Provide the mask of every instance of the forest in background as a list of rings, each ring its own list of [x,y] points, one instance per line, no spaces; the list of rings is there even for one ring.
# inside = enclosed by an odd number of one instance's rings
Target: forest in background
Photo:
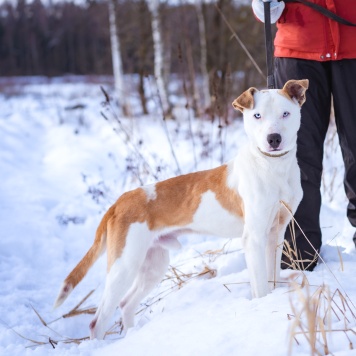
[[[93,75],[112,74],[112,63],[110,45],[110,34],[107,1],[89,0],[80,5],[72,2],[46,3],[40,0],[4,1],[0,6],[0,76],[15,76],[34,75],[57,76],[68,74]],[[250,6],[242,5],[230,0],[220,0],[216,2],[203,3],[203,12],[206,29],[207,53],[207,66],[209,73],[223,75],[230,72],[240,71],[246,73],[246,78],[253,77],[254,85],[264,80],[255,74],[255,69],[238,43],[231,36],[231,32],[216,9],[217,5],[239,35],[259,65],[264,69],[264,46],[263,27],[254,17]],[[138,73],[149,75],[153,73],[153,48],[150,12],[145,0],[117,0],[116,12],[124,73]],[[170,73],[183,73],[186,61],[193,61],[196,72],[199,72],[199,58],[200,54],[197,18],[194,4],[181,1],[177,6],[162,2],[159,9],[167,62]]]
[[[115,100],[124,116],[133,114],[127,103],[127,74],[137,74],[137,93],[140,98],[142,113],[148,114],[147,101],[149,96],[145,82],[153,80],[164,117],[171,117],[174,104],[171,100],[169,87],[173,76],[180,81],[180,94],[186,97],[188,107],[192,108],[197,117],[206,112],[210,117],[217,116],[226,121],[232,97],[250,86],[265,86],[265,53],[263,25],[255,19],[249,2],[230,0],[205,1],[201,0],[172,2],[156,0],[87,0],[82,3],[69,1],[23,0],[6,0],[0,4],[0,76],[43,76],[50,77],[68,75],[114,75]]]

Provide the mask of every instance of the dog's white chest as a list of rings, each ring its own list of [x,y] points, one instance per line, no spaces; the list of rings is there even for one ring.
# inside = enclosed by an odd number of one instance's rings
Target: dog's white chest
[[[199,232],[228,238],[241,237],[243,229],[243,219],[240,217],[231,213],[222,207],[216,198],[216,196],[212,191],[208,191],[202,195],[199,207],[195,213],[193,218],[193,222],[187,227],[195,231],[199,231]]]

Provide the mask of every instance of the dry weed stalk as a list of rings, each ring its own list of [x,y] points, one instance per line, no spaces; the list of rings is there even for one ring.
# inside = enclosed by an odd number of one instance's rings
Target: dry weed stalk
[[[127,129],[112,105],[111,100],[109,95],[103,87],[100,87],[102,91],[105,98],[104,106],[110,114],[110,118],[102,110],[101,115],[106,121],[110,123],[116,123],[117,127],[113,125],[113,129],[123,141],[126,146],[130,149],[136,160],[138,165],[141,165],[143,173],[154,178],[156,182],[159,180],[157,173],[150,163],[145,157],[141,151],[141,147],[134,142],[131,130]],[[141,176],[141,172],[139,170],[137,174],[137,178],[142,186],[144,184],[144,180]]]
[[[292,219],[292,225],[296,224],[300,230],[303,236],[307,241],[314,251],[315,253],[314,258],[318,258],[332,276],[337,283],[344,294],[347,298],[349,302],[356,311],[356,307],[350,298],[338,279],[319,253],[314,247],[313,245],[303,231],[297,221],[296,221],[289,208],[283,201],[280,201],[283,206],[290,212]],[[294,241],[293,242],[294,244],[295,238],[295,233],[293,236]],[[301,262],[300,260],[297,262]]]
[[[300,344],[298,339],[301,335],[305,339],[309,347],[311,355],[327,355],[331,352],[328,340],[332,333],[342,333],[345,337],[345,342],[348,343],[350,350],[354,347],[349,334],[356,335],[356,332],[352,329],[352,325],[355,325],[356,319],[355,315],[345,295],[337,288],[331,295],[329,288],[325,285],[317,286],[313,293],[310,285],[304,276],[303,281],[301,285],[294,281],[291,281],[290,303],[293,315],[293,321],[290,330],[289,354],[292,354],[293,340]],[[344,327],[336,328],[332,328],[332,322],[333,318],[339,325],[341,321]]]
[[[280,201],[281,205],[286,209],[291,216],[291,221],[289,227],[292,239],[292,247],[287,240],[284,240],[284,248],[282,252],[288,259],[289,263],[282,261],[282,263],[287,264],[287,269],[297,270],[303,272],[303,270],[309,268],[309,266],[315,263],[319,256],[318,252],[314,248],[294,218],[294,217],[290,208],[284,201]],[[295,227],[296,223],[303,234],[315,251],[315,255],[310,255],[310,259],[302,259],[300,253],[297,248],[296,240]],[[303,268],[304,264],[307,267]]]
[[[299,285],[295,280],[293,275],[290,280],[290,303],[293,315],[293,321],[290,332],[289,355],[292,351],[293,339],[299,344],[297,337],[303,336],[309,345],[311,355],[328,355],[330,351],[328,341],[328,336],[335,332],[342,333],[347,340],[350,349],[353,349],[353,345],[348,333],[356,335],[352,327],[356,323],[355,306],[335,275],[320,255],[315,249],[296,221],[292,215],[291,229],[292,241],[292,247],[287,241],[284,253],[291,261],[289,267],[302,272],[302,281]],[[305,262],[314,263],[319,258],[340,287],[331,294],[329,288],[323,284],[320,286],[311,286],[301,267]],[[302,260],[298,258],[299,254],[297,250],[296,244],[294,224],[296,224],[301,231],[304,237],[313,248],[315,253],[311,260]],[[339,322],[343,322],[343,328],[333,328],[331,322],[333,318]],[[343,270],[343,262],[341,254],[338,248],[341,270]],[[288,206],[281,200],[281,204],[292,214]],[[288,314],[288,319],[292,320],[292,315]],[[311,293],[311,288],[316,289]]]
[[[55,340],[50,336],[40,335],[43,337],[45,337],[46,341],[42,341],[33,339],[25,336],[19,333],[12,328],[10,328],[13,332],[23,339],[28,341],[32,343],[32,344],[26,347],[32,348],[31,347],[50,345],[55,348],[58,343],[63,343],[68,344],[72,343],[79,344],[83,341],[88,340],[89,336],[81,338],[74,338],[66,337],[60,334],[52,328],[49,325],[63,318],[75,317],[79,315],[86,314],[94,314],[96,310],[96,307],[91,307],[80,309],[83,303],[92,295],[95,290],[91,290],[74,308],[72,308],[69,312],[54,320],[50,322],[46,322],[37,310],[32,306],[31,307],[43,326],[49,330],[51,334],[55,334],[59,339]]]
[[[199,272],[185,273],[181,271],[177,268],[172,266],[169,267],[169,271],[166,276],[166,278],[162,281],[166,281],[168,280],[172,281],[172,283],[180,289],[184,284],[194,278],[207,278],[207,279],[216,277],[217,273],[216,269],[211,268],[206,264],[204,264],[204,268]]]
[[[292,281],[291,286],[293,293],[290,294],[290,303],[294,319],[291,326],[290,335],[289,353],[291,355],[293,340],[297,340],[297,335],[303,335],[310,347],[311,355],[321,355],[318,349],[321,345],[326,355],[329,353],[326,335],[326,329],[330,329],[330,295],[327,287],[323,286],[318,287],[315,293],[311,296],[309,283],[304,281],[303,286],[301,286],[294,281]],[[328,327],[325,328],[324,320],[327,320]],[[297,302],[292,299],[293,295],[297,297]],[[319,335],[323,336],[321,341]],[[326,314],[322,315],[322,310]]]
[[[342,172],[344,169],[343,165],[332,165],[329,169],[323,170],[322,179],[322,187],[323,191],[328,197],[328,201],[331,202],[333,201],[338,191],[342,187],[343,183],[338,177],[341,177],[340,171]],[[337,131],[334,114],[333,102],[331,108],[330,122],[325,141],[324,146],[324,154],[326,158],[330,160],[340,147],[338,138]]]
[[[59,320],[74,317],[85,314],[95,314],[97,307],[90,307],[80,308],[89,297],[93,294],[95,290],[92,290],[72,309],[58,318],[47,323],[37,310],[33,306],[32,309],[44,327],[49,330],[50,334],[55,334],[56,338],[55,340],[53,336],[45,335],[40,336],[45,338],[45,341],[37,340],[22,335],[12,328],[10,328],[13,332],[23,339],[32,343],[28,347],[34,347],[50,345],[54,349],[58,343],[71,344],[79,344],[84,341],[89,340],[89,335],[81,338],[74,338],[63,336],[49,326]],[[167,296],[177,290],[183,287],[185,284],[193,279],[206,278],[214,278],[218,272],[205,263],[203,263],[203,268],[197,272],[187,273],[181,271],[179,267],[170,266],[166,276],[162,281],[160,285],[164,287],[165,283],[170,283],[169,287],[160,291],[160,292],[141,305],[141,309],[136,312],[136,316],[143,316],[146,311],[151,311],[151,307],[159,302]],[[120,319],[109,328],[105,335],[117,335],[119,338],[123,333],[123,329],[122,320]],[[225,244],[223,248],[215,251],[208,250],[202,254],[196,255],[193,259],[199,258],[199,257],[211,259],[214,254],[220,256],[224,251]]]
[[[235,38],[255,67],[258,72],[263,78],[265,80],[267,79],[263,72],[247,48],[229,22],[217,4],[215,7],[219,13],[225,23],[231,32],[233,38]]]

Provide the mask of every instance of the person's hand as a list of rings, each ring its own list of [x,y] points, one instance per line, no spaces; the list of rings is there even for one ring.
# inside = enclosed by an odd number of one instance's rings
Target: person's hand
[[[264,22],[264,2],[270,2],[271,23],[275,23],[279,18],[284,10],[285,4],[283,1],[278,2],[277,0],[253,0],[252,3],[252,8],[255,15],[261,22]]]

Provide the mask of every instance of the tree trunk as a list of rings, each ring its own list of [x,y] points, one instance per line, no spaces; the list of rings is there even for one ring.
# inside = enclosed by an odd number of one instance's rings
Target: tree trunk
[[[123,115],[129,115],[129,108],[126,99],[124,83],[124,76],[121,55],[119,38],[117,28],[116,5],[116,0],[108,0],[109,19],[110,27],[110,34],[111,46],[112,60],[114,79],[114,83],[117,100],[120,107]]]
[[[147,101],[145,93],[145,84],[144,86],[145,78],[145,65],[147,54],[147,44],[148,40],[147,32],[144,32],[144,26],[140,25],[140,42],[138,50],[139,58],[139,81],[138,88],[143,114],[147,115],[148,113],[147,105]],[[139,20],[141,24],[143,24],[147,15],[146,8],[146,4],[145,0],[141,0],[139,4]]]
[[[164,116],[170,116],[171,112],[171,106],[169,102],[166,83],[164,77],[164,52],[162,36],[161,29],[161,24],[159,14],[159,0],[147,0],[148,7],[151,13],[152,33],[154,48],[154,74],[156,79],[157,87],[159,94],[163,112]]]
[[[199,29],[200,49],[200,69],[202,78],[203,96],[203,104],[205,109],[211,106],[210,86],[209,75],[207,68],[207,48],[206,35],[206,31],[203,13],[203,0],[196,0],[196,9]]]

